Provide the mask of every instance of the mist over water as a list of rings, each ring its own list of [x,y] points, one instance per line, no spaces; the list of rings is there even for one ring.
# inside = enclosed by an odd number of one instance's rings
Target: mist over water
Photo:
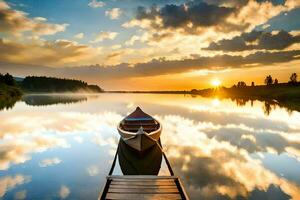
[[[167,94],[110,94],[88,95],[81,94],[71,95],[46,94],[48,95],[28,95],[8,107],[4,107],[0,112],[0,199],[96,199],[104,183],[119,143],[119,137],[116,127],[118,122],[138,106],[161,122],[163,127],[161,142],[176,175],[180,177],[191,199],[222,199],[226,200],[235,199],[273,199],[277,200],[294,199],[300,199],[300,114],[294,106],[282,105],[278,106],[276,103],[212,98],[203,98],[198,96]],[[114,174],[121,174],[131,169],[125,169],[123,164],[119,162]],[[167,168],[162,160],[159,175],[167,175]]]

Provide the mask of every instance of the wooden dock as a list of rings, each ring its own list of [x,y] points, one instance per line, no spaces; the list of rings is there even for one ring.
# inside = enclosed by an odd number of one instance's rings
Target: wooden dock
[[[161,200],[178,200],[182,199],[184,200],[188,198],[180,181],[178,177],[174,176],[162,176],[140,175],[127,175],[123,176],[107,176],[107,182],[100,198],[98,199],[109,199],[114,200],[119,199],[138,200],[142,199]]]
[[[179,178],[180,177],[175,176],[171,166],[164,152],[162,150],[162,154],[166,162],[170,175],[170,176],[143,175],[112,175],[115,166],[117,154],[118,150],[117,151],[113,161],[109,174],[106,178],[106,182],[99,196],[99,200],[115,200],[119,199],[128,200],[189,200],[189,198]]]

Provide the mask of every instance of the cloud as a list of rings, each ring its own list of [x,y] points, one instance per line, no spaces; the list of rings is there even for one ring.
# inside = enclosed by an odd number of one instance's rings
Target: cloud
[[[282,30],[277,33],[273,33],[261,31],[257,31],[253,31],[248,33],[244,33],[231,39],[226,39],[211,43],[207,48],[203,48],[206,50],[229,51],[236,51],[255,50],[259,50],[263,49],[268,50],[281,50],[286,48],[290,46],[295,43],[300,43],[300,35],[293,36],[293,35],[283,30]]]
[[[62,185],[58,193],[60,198],[63,199],[67,198],[69,196],[70,192],[70,190],[67,186],[63,185]]]
[[[136,27],[140,27],[146,32],[143,40],[138,40],[157,49],[161,49],[166,46],[170,48],[178,49],[179,55],[186,55],[186,51],[190,53],[194,49],[205,47],[205,43],[218,40],[231,38],[245,32],[251,32],[256,26],[266,24],[272,18],[283,12],[286,12],[296,7],[283,4],[275,4],[270,1],[257,1],[253,0],[237,1],[231,1],[227,0],[221,1],[209,0],[205,2],[195,1],[183,4],[169,4],[161,6],[153,6],[149,8],[141,7],[137,9],[135,18],[125,22],[122,26],[126,28]]]
[[[211,26],[219,24],[224,23],[226,18],[232,13],[235,12],[233,8],[211,5],[202,2],[196,3],[192,2],[192,3],[178,5],[172,4],[166,5],[161,8],[153,7],[148,11],[143,7],[139,7],[137,11],[137,16],[135,17],[139,20],[148,19],[154,20],[159,17],[158,23],[152,24],[152,26],[160,28],[190,28],[190,26],[200,27],[203,26]]]
[[[217,4],[204,2],[191,2],[179,5],[173,4],[168,4],[162,7],[152,7],[148,9],[144,7],[138,7],[135,19],[132,20],[122,25],[126,27],[138,26],[149,29],[150,28],[160,31],[163,29],[174,29],[189,34],[200,34],[205,28],[212,27],[216,30],[214,31],[225,32],[244,31],[248,29],[252,30],[256,26],[264,23],[269,19],[279,14],[280,12],[288,10],[289,8],[283,5],[275,5],[267,1],[258,2],[253,0],[248,1],[229,1]],[[270,11],[266,11],[266,9],[270,9]]]
[[[102,1],[93,0],[87,5],[93,8],[97,8],[105,6],[105,3]]]
[[[8,191],[13,189],[17,186],[30,182],[31,178],[28,176],[26,176],[19,174],[14,176],[9,176],[1,177],[0,180],[0,197],[3,197]]]
[[[19,63],[43,64],[47,63],[47,65],[63,65],[73,63],[77,63],[81,61],[88,60],[95,56],[96,57],[101,50],[98,48],[93,48],[87,45],[79,44],[76,42],[68,40],[44,41],[38,41],[27,44],[19,43],[14,41],[6,40],[0,38],[0,49],[2,53],[0,55],[0,59],[3,63],[3,61]]]
[[[121,16],[122,12],[120,8],[113,8],[113,9],[105,11],[105,15],[110,17],[110,19],[114,20],[119,18]]]
[[[32,19],[27,16],[28,14],[21,11],[12,9],[6,2],[2,1],[0,3],[0,30],[1,32],[14,35],[23,33],[24,32],[30,32],[35,35],[51,35],[56,34],[56,33],[65,31],[65,30],[68,25],[69,24],[55,24],[47,23],[47,19],[46,18],[38,17]]]
[[[105,40],[111,40],[115,39],[118,34],[117,32],[103,31],[102,31],[96,36],[95,40],[91,41],[93,43],[101,42]]]
[[[84,37],[84,33],[79,33],[75,35],[74,34],[74,38],[78,39],[82,39]]]
[[[148,62],[134,64],[134,65],[126,63],[111,66],[103,65],[96,65],[76,67],[56,68],[44,68],[40,66],[39,68],[27,66],[27,70],[21,67],[10,65],[4,63],[0,64],[3,72],[18,73],[19,75],[22,70],[24,75],[41,75],[46,74],[50,76],[54,76],[76,78],[103,79],[104,80],[115,78],[138,77],[154,76],[170,74],[183,73],[196,70],[217,70],[232,69],[257,67],[261,67],[278,64],[300,59],[300,50],[289,50],[291,51],[269,52],[257,52],[244,56],[226,55],[228,54],[212,56],[193,55],[189,58],[186,58],[174,60],[168,60],[165,58],[154,59]]]
[[[62,162],[61,161],[59,158],[49,158],[51,159],[46,159],[42,160],[39,164],[40,167],[46,167],[56,165]]]
[[[79,136],[75,136],[74,139],[75,140],[79,143],[83,143],[84,139],[83,138]]]

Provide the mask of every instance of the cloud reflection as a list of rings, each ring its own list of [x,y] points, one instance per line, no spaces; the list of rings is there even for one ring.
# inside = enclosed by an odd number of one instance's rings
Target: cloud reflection
[[[284,147],[288,147],[294,144],[288,142],[284,138],[274,134],[268,134],[270,136],[275,135],[267,140],[263,140],[269,136],[261,138],[260,134],[253,134],[242,129],[234,131],[230,130],[225,132],[225,136],[220,135],[224,132],[224,127],[210,123],[204,123],[198,122],[177,116],[165,116],[160,119],[164,125],[164,132],[162,140],[172,164],[175,169],[184,180],[192,197],[196,199],[202,198],[205,199],[235,199],[242,197],[247,199],[259,192],[263,192],[266,197],[271,190],[275,190],[287,198],[290,196],[294,199],[300,199],[300,187],[294,183],[282,178],[263,167],[260,160],[252,158],[250,149],[254,148],[258,151],[264,151],[269,146],[279,151],[283,151]],[[208,133],[214,133],[213,137]],[[247,140],[242,144],[241,140]],[[255,145],[249,145],[251,141]],[[246,131],[248,136],[244,136]],[[293,148],[299,148],[297,145]]]
[[[70,190],[67,186],[63,185],[62,185],[58,193],[60,198],[63,199],[67,198],[69,196],[70,192]]]
[[[48,158],[50,159],[45,159],[40,162],[39,165],[41,167],[46,167],[56,165],[60,163],[61,163],[62,159],[61,161],[59,158]]]
[[[15,200],[19,200],[26,199],[27,190],[26,192],[26,190],[22,190],[17,192],[16,191],[14,198]]]
[[[20,185],[30,182],[31,178],[29,176],[25,176],[20,174],[13,176],[7,176],[0,178],[0,197],[2,197],[10,190],[11,190]]]
[[[99,147],[110,155],[114,155],[118,142],[117,123],[137,105],[142,106],[145,111],[153,115],[163,123],[162,143],[177,175],[181,177],[192,199],[259,199],[259,196],[263,199],[300,199],[300,184],[278,174],[263,164],[263,158],[268,154],[276,155],[281,154],[287,155],[300,162],[300,112],[287,113],[285,109],[277,107],[266,117],[262,108],[264,103],[254,101],[251,105],[246,102],[243,107],[237,107],[236,103],[229,100],[195,98],[179,95],[130,95],[124,94],[122,101],[114,95],[103,95],[99,98],[89,100],[83,104],[73,104],[67,107],[59,105],[40,108],[18,105],[11,111],[5,113],[5,117],[1,118],[0,135],[2,142],[0,146],[0,170],[9,169],[11,165],[20,165],[31,159],[32,154],[47,151],[51,149],[71,147],[76,149],[78,145],[87,145],[91,148]],[[101,169],[96,161],[93,165],[88,164],[83,167],[85,176],[98,176]],[[56,156],[48,156],[39,163],[45,166],[59,163]],[[61,198],[68,198],[71,190],[66,186],[61,186],[59,193]],[[275,193],[277,198],[272,197]]]
[[[26,162],[26,161],[31,159],[29,154],[35,153],[42,152],[52,148],[58,147],[62,147],[64,148],[69,147],[68,143],[63,139],[61,138],[57,138],[49,136],[41,136],[37,137],[34,137],[27,140],[23,139],[3,140],[1,145],[0,148],[0,170],[7,170],[10,166],[12,164],[18,164]]]

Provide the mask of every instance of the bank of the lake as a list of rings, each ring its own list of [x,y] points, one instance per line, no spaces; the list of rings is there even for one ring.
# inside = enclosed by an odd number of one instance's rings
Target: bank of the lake
[[[226,97],[245,98],[249,98],[261,100],[276,100],[280,101],[296,99],[300,99],[300,83],[293,84],[285,83],[281,83],[283,84],[273,85],[263,85],[255,86],[235,87],[227,88],[225,87],[215,88],[200,90],[191,90],[191,93],[194,94],[204,96],[215,96]]]

